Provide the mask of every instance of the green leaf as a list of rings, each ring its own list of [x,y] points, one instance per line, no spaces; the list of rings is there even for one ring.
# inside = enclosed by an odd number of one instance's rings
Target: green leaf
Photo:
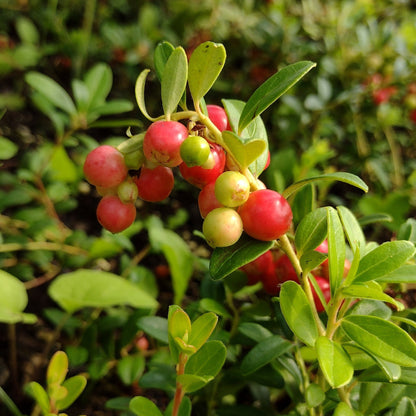
[[[346,234],[350,247],[354,250],[358,246],[361,253],[364,248],[366,244],[365,236],[358,221],[352,212],[347,208],[343,206],[338,206],[337,210]]]
[[[57,351],[51,358],[47,369],[46,380],[48,386],[54,384],[61,384],[65,380],[68,370],[68,358],[65,352],[61,351]]]
[[[356,416],[357,414],[353,409],[344,402],[340,402],[335,409],[333,416]]]
[[[185,371],[186,374],[198,376],[211,379],[215,377],[219,372],[224,364],[227,354],[227,350],[223,343],[217,340],[207,341],[195,354],[190,357],[186,364]]]
[[[186,53],[182,47],[177,47],[170,55],[164,68],[161,83],[161,92],[162,104],[165,116],[168,117],[175,111],[185,90],[188,76],[188,63]]]
[[[67,395],[61,399],[56,402],[56,407],[60,410],[64,410],[71,406],[76,399],[78,398],[85,388],[87,383],[86,377],[82,375],[76,375],[69,378],[63,382],[63,386],[67,391]]]
[[[270,331],[262,325],[252,322],[242,322],[238,327],[238,331],[247,337],[257,342],[261,342],[273,335],[271,331]]]
[[[416,283],[416,265],[412,264],[406,264],[383,276],[377,279],[378,282],[383,283],[394,283],[403,284],[410,283]]]
[[[170,43],[166,41],[161,41],[156,47],[154,53],[154,65],[157,77],[161,82],[164,69],[167,62],[170,56],[175,49],[175,47]]]
[[[157,316],[146,316],[138,319],[137,324],[138,328],[142,329],[145,333],[158,340],[168,345],[168,320],[165,318]]]
[[[225,63],[226,57],[226,53],[224,45],[208,41],[199,45],[193,52],[189,60],[188,82],[190,90],[194,102],[197,106],[200,101],[210,89],[215,82],[221,71]]]
[[[386,374],[384,370],[377,366],[373,366],[359,375],[358,380],[365,382],[381,382],[383,383],[392,382]],[[399,378],[395,379],[394,382],[398,384],[404,385],[408,385],[412,386],[416,385],[416,368],[401,368],[400,374]]]
[[[192,403],[189,397],[185,395],[182,400],[180,404],[178,414],[177,416],[191,416],[192,408]],[[164,416],[172,416],[173,405],[174,403],[174,399],[172,399],[169,404],[164,413]]]
[[[238,127],[238,131],[239,133],[251,123],[253,119],[259,115],[265,110],[302,78],[305,74],[311,70],[317,64],[307,61],[301,61],[290,65],[282,69],[268,79],[259,87],[256,90],[248,100],[241,114]]]
[[[408,397],[403,397],[395,407],[394,411],[392,416],[416,416],[416,407],[414,401]]]
[[[78,112],[85,112],[87,108],[89,99],[89,91],[87,85],[82,81],[78,79],[74,79],[71,84],[74,98]]]
[[[133,382],[137,381],[142,374],[145,368],[145,360],[143,354],[136,354],[134,355],[127,355],[123,357],[118,361],[117,366],[117,373],[121,380],[126,386],[130,386]]]
[[[56,277],[48,289],[49,296],[65,310],[71,313],[86,307],[107,307],[119,305],[130,305],[137,308],[151,309],[157,307],[158,304],[156,300],[141,289],[136,285],[112,273],[96,270],[79,269],[77,271],[64,274]]]
[[[394,241],[384,243],[371,251],[362,257],[356,274],[354,280],[355,283],[361,283],[372,280],[375,280],[388,274],[399,268],[406,261],[415,254],[415,247],[411,242],[405,241]]]
[[[146,69],[141,72],[136,81],[135,86],[135,95],[138,106],[143,115],[149,120],[152,121],[156,121],[157,119],[150,116],[147,111],[145,101],[145,84],[147,76],[150,71],[149,69]]]
[[[330,207],[327,212],[328,216],[327,218],[328,226],[328,247],[329,273],[332,296],[340,285],[343,278],[345,259],[345,254],[346,250],[344,233],[340,219],[336,210]]]
[[[177,305],[170,305],[169,309],[168,318],[168,338],[170,351],[173,359],[176,364],[179,359],[179,354],[183,349],[188,347],[187,343],[191,329],[191,322],[189,317],[184,310]],[[184,341],[181,344],[180,340]],[[191,351],[192,354],[195,351]]]
[[[129,101],[125,99],[113,99],[101,104],[94,108],[94,121],[98,116],[118,114],[130,111],[133,109],[133,104]]]
[[[185,393],[191,393],[201,389],[213,379],[212,377],[204,376],[199,376],[192,374],[182,374],[177,377],[177,382],[179,382],[182,386],[182,388]]]
[[[65,148],[61,145],[54,148],[47,170],[51,176],[51,180],[68,183],[73,183],[79,179],[78,169],[74,163],[69,157],[67,153]]]
[[[327,235],[327,207],[323,207],[315,210],[306,215],[299,224],[296,230],[295,239],[295,245],[298,256],[301,257],[303,253],[314,249],[320,245]]]
[[[300,259],[300,262],[303,273],[305,275],[313,270],[317,267],[326,259],[327,259],[327,255],[314,250],[310,250],[312,251],[305,252]]]
[[[163,416],[162,412],[161,412],[153,402],[145,397],[141,396],[136,396],[130,401],[129,406],[129,410],[133,412],[136,416]]]
[[[205,343],[212,333],[215,328],[218,321],[218,317],[212,312],[209,312],[204,314],[199,317],[192,323],[190,335],[189,340],[189,344],[194,346],[198,350]]]
[[[33,398],[39,406],[41,410],[44,414],[48,414],[50,410],[50,407],[49,398],[45,390],[39,383],[35,382],[32,381],[25,386],[25,392]]]
[[[264,140],[258,139],[243,139],[238,136],[233,132],[228,131],[224,131],[222,134],[225,143],[228,147],[231,153],[235,156],[236,160],[241,164],[242,170],[250,166],[258,157],[262,155],[266,148],[266,144]]]
[[[389,321],[373,316],[367,316],[351,315],[343,318],[341,322],[341,327],[349,337],[351,339],[365,350],[367,350],[371,353],[393,363],[407,367],[412,367],[416,366],[416,344],[409,334],[399,327]]]
[[[397,301],[393,298],[384,293],[382,288],[376,281],[370,281],[365,283],[359,284],[354,284],[342,289],[342,294],[346,297],[354,298],[359,299],[370,299],[379,300],[393,305],[399,310],[403,310],[404,306],[402,303]]]
[[[162,251],[169,265],[171,274],[174,293],[174,301],[176,304],[180,304],[188,287],[188,283],[193,273],[194,257],[187,244],[178,234],[171,230],[158,227],[150,227],[149,232],[149,237],[152,247],[158,251]]]
[[[351,173],[339,172],[334,173],[325,174],[318,176],[309,178],[301,180],[291,185],[282,192],[282,194],[286,199],[290,196],[295,193],[304,186],[310,183],[321,181],[340,181],[354,186],[366,192],[368,191],[368,187],[359,177]]]
[[[77,111],[73,101],[66,91],[55,81],[49,77],[43,74],[34,71],[30,71],[25,75],[25,79],[28,84],[35,90],[46,98],[56,107],[71,115],[75,115]]]
[[[350,358],[346,352],[343,349],[341,345],[331,340],[324,336],[320,336],[316,342],[316,350],[320,367],[326,379],[332,388],[338,388],[347,384],[352,380],[354,369]]]
[[[306,295],[300,285],[293,281],[287,281],[282,284],[280,294],[280,304],[283,315],[289,327],[298,338],[307,345],[313,347],[318,337],[318,329],[313,314],[312,309],[306,296]]]
[[[0,160],[6,160],[10,159],[16,155],[19,149],[17,145],[7,138],[2,136],[0,136]]]
[[[252,349],[248,353],[243,359],[241,365],[240,369],[243,375],[246,376],[265,366],[279,356],[289,351],[293,347],[291,343],[285,340],[281,337],[277,335],[273,335],[261,341]]]
[[[91,68],[86,74],[84,78],[84,82],[88,89],[89,95],[87,110],[94,110],[98,106],[104,103],[106,98],[110,92],[112,87],[113,79],[112,72],[110,66],[104,63],[98,63]]]
[[[28,302],[28,298],[25,286],[19,279],[8,273],[0,269],[0,285],[1,289],[0,294],[0,322],[11,324],[20,322],[33,323],[37,321],[36,315],[23,313],[23,311],[26,307]]]
[[[199,304],[200,306],[203,310],[215,313],[217,315],[227,318],[232,318],[232,316],[230,313],[223,304],[213,299],[209,298],[204,298],[200,300]]]
[[[231,246],[223,248],[215,248],[211,256],[209,271],[213,280],[218,280],[222,279],[234,271],[255,259],[267,251],[273,246],[273,242],[265,242],[254,239],[244,234],[243,234],[237,243]]]
[[[324,402],[325,398],[325,393],[321,387],[319,385],[315,384],[310,384],[307,388],[305,392],[305,400],[309,408],[313,408],[318,406]]]

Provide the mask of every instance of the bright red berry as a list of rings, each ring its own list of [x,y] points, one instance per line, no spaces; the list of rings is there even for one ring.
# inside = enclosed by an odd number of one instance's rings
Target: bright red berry
[[[100,224],[106,229],[113,233],[117,233],[122,231],[129,227],[134,222],[136,215],[136,209],[135,205],[131,203],[125,204],[115,195],[109,195],[103,197],[98,204],[96,212],[97,218]]]
[[[213,167],[208,169],[199,166],[189,167],[184,163],[179,164],[179,169],[183,178],[188,182],[197,187],[201,189],[210,182],[214,182],[220,174],[224,171],[226,159],[225,153],[222,147],[215,144],[211,144],[210,149],[213,162]]]
[[[299,283],[299,279],[295,270],[289,258],[286,254],[282,254],[277,260],[275,260],[274,266],[276,275],[280,283],[290,280],[292,280]]]
[[[322,262],[317,270],[320,276],[321,276],[329,280],[329,262],[328,258]],[[315,250],[324,254],[328,254],[328,241],[324,240]],[[347,259],[345,259],[344,264],[343,278],[344,277],[346,277],[351,267],[351,262]]]
[[[223,107],[216,105],[210,104],[206,106],[207,108],[208,116],[209,118],[212,122],[221,132],[225,130],[231,130],[226,112],[225,111]]]
[[[268,250],[254,260],[248,263],[240,268],[247,276],[247,285],[253,285],[263,279],[263,277],[274,274],[274,265],[272,251]]]
[[[284,197],[277,192],[269,189],[260,189],[251,193],[248,199],[238,210],[243,222],[244,230],[247,234],[256,239],[266,241],[271,241],[279,238],[289,230],[293,217],[291,207]]]
[[[391,96],[395,94],[397,90],[395,87],[391,86],[389,87],[381,88],[374,91],[373,94],[373,100],[376,105],[380,105],[381,104],[389,101],[391,97]]]
[[[134,180],[137,186],[139,198],[149,202],[158,202],[167,198],[170,194],[174,186],[174,176],[171,168],[159,165],[152,169],[144,166],[141,168],[139,176]]]
[[[110,188],[118,186],[126,178],[128,171],[125,165],[123,155],[117,149],[112,146],[106,145],[101,145],[94,149],[87,156],[83,168],[84,174],[88,182],[95,186],[99,187]]]
[[[218,208],[223,206],[218,200],[215,195],[215,182],[211,182],[203,187],[198,196],[198,205],[200,213],[202,218],[205,218],[208,213],[214,209]]]
[[[149,161],[169,167],[178,166],[182,161],[180,154],[180,147],[182,143],[188,136],[188,130],[184,125],[176,121],[160,120],[151,124],[144,137],[143,144],[143,151],[145,156]]]

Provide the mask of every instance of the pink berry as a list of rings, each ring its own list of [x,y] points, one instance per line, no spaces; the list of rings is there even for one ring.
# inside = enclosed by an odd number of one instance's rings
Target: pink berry
[[[107,145],[101,145],[94,149],[87,156],[83,168],[84,174],[88,182],[97,187],[110,188],[115,187],[122,183],[126,177],[128,172],[127,168],[125,165],[123,155],[114,147]]]
[[[271,241],[279,238],[289,230],[293,217],[291,207],[284,197],[277,192],[269,189],[260,189],[251,193],[248,199],[238,210],[243,222],[244,230],[247,234],[256,239],[264,241]]]
[[[96,212],[97,218],[100,224],[106,229],[113,233],[117,233],[122,231],[129,227],[134,222],[136,215],[136,210],[135,205],[131,203],[125,204],[115,195],[109,195],[103,197],[98,204]]]
[[[175,167],[182,163],[182,159],[180,155],[180,147],[182,143],[188,136],[188,130],[184,125],[176,121],[159,120],[150,125],[150,126],[146,132],[143,142],[143,151],[147,160],[169,167]]]
[[[231,130],[226,112],[225,111],[223,107],[216,105],[210,104],[206,106],[207,108],[208,116],[209,118],[212,122],[221,132],[225,130]]]
[[[160,165],[152,169],[143,166],[140,171],[139,177],[135,179],[138,191],[138,196],[143,200],[150,202],[158,202],[167,198],[170,194],[174,186],[174,176],[171,168]]]
[[[222,204],[218,200],[215,195],[215,182],[211,182],[203,187],[198,196],[198,205],[200,213],[202,218],[205,218],[207,214],[211,211],[216,208],[222,207]]]

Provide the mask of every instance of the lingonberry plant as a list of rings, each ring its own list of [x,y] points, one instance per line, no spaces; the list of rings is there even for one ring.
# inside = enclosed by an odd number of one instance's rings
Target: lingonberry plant
[[[110,189],[99,204],[98,217],[103,226],[113,232],[122,231],[134,221],[133,202],[124,203],[112,192],[126,181],[137,185],[138,197],[146,201],[159,201],[168,197],[174,185],[172,169],[176,167],[184,180],[200,190],[198,204],[202,219],[202,235],[212,248],[209,269],[212,280],[230,281],[229,287],[236,287],[236,277],[247,275],[240,288],[249,285],[252,291],[261,286],[274,311],[267,324],[250,316],[246,322],[239,320],[246,306],[239,308],[228,298],[233,314],[230,333],[226,338],[231,357],[224,370],[224,378],[244,379],[285,390],[294,403],[287,412],[283,410],[278,414],[344,416],[377,413],[398,403],[392,399],[375,407],[373,400],[378,395],[393,396],[396,388],[407,383],[416,373],[416,344],[408,331],[414,324],[405,312],[403,304],[384,290],[390,285],[416,282],[415,245],[405,237],[379,244],[367,241],[358,219],[344,206],[315,207],[312,190],[321,181],[339,181],[367,192],[367,185],[355,175],[341,172],[305,178],[282,190],[269,189],[258,177],[269,164],[268,134],[260,115],[316,65],[312,62],[301,61],[282,68],[259,86],[246,102],[236,99],[223,99],[221,105],[205,104],[205,98],[225,65],[226,55],[224,45],[208,42],[199,45],[188,58],[183,48],[162,41],[155,51],[155,69],[160,82],[162,114],[154,117],[148,114],[145,101],[145,81],[150,70],[146,69],[138,77],[135,88],[137,102],[141,111],[151,124],[146,131],[133,135],[115,149],[108,152],[110,160],[117,159],[113,182],[97,182],[95,178],[108,177],[107,162],[89,167],[89,157],[86,162],[86,176],[91,184]],[[212,314],[204,315],[193,323],[179,306],[170,306],[168,323],[169,345],[176,367],[176,387],[169,410],[173,416],[190,414],[192,405],[184,396],[203,387],[220,371],[225,359],[222,342],[207,341],[217,321]],[[130,410],[137,415],[161,416],[161,411],[145,397],[135,397],[130,403]],[[250,339],[248,350],[235,347],[237,334]],[[309,198],[296,198],[299,191],[306,192]],[[160,179],[158,171],[166,172],[168,179]],[[111,209],[99,207],[111,200]],[[223,316],[232,316],[217,305]],[[219,365],[214,366],[213,354],[217,356]],[[120,154],[124,156],[125,166],[120,161]],[[217,383],[212,390],[221,390]]]

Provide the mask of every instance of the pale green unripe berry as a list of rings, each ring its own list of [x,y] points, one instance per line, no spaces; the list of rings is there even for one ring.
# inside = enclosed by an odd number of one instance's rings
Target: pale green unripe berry
[[[181,145],[180,150],[180,155],[184,163],[189,167],[200,166],[204,165],[207,161],[210,155],[210,148],[209,144],[206,139],[200,136],[188,136]]]
[[[138,196],[138,189],[136,185],[133,181],[129,180],[131,181],[125,181],[120,184],[117,189],[117,192],[118,196],[122,202],[126,204],[129,203],[134,203],[136,200]]]
[[[227,247],[232,245],[238,241],[243,231],[243,223],[238,213],[233,208],[221,207],[220,208],[216,208],[209,212],[204,220],[202,229],[205,237],[209,245],[214,248],[217,247]]]
[[[250,193],[250,185],[248,180],[242,173],[234,171],[226,171],[218,177],[215,183],[215,196],[221,204],[227,207],[236,207],[241,205],[247,201]]]

